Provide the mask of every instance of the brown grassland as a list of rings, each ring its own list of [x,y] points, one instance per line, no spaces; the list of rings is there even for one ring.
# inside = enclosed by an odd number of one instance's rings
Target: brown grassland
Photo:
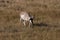
[[[0,0],[0,40],[60,40],[60,0]],[[20,19],[19,14],[22,10],[26,11],[30,13],[34,16],[34,24],[33,28],[28,26],[28,24],[25,28],[22,24],[23,23],[20,23],[19,17]]]

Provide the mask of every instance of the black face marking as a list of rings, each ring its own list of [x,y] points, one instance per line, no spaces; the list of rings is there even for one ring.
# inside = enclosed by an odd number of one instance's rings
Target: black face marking
[[[30,19],[33,25],[33,18],[30,18]]]
[[[30,18],[30,20],[33,20],[33,18]]]

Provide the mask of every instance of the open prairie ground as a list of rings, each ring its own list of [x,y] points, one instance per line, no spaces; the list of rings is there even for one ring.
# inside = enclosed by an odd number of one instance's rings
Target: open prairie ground
[[[60,40],[60,0],[0,0],[0,40]],[[22,23],[20,23],[19,17],[20,19],[19,14],[21,11],[22,10],[26,11],[30,13],[34,16],[34,26],[33,27],[29,27],[28,24],[25,28]]]

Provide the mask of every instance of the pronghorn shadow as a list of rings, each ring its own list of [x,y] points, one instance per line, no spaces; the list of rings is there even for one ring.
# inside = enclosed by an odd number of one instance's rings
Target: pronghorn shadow
[[[49,25],[45,23],[35,23],[32,25],[36,26],[40,26],[39,27],[43,26],[47,27]]]

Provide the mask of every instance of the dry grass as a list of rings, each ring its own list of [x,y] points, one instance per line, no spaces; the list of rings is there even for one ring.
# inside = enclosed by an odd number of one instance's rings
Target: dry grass
[[[60,40],[60,0],[0,0],[0,40]],[[34,24],[33,28],[26,26],[28,27],[24,27],[20,22],[19,17],[19,12],[23,11],[22,10],[26,11],[32,14],[32,16],[33,14],[35,18],[34,19]]]

